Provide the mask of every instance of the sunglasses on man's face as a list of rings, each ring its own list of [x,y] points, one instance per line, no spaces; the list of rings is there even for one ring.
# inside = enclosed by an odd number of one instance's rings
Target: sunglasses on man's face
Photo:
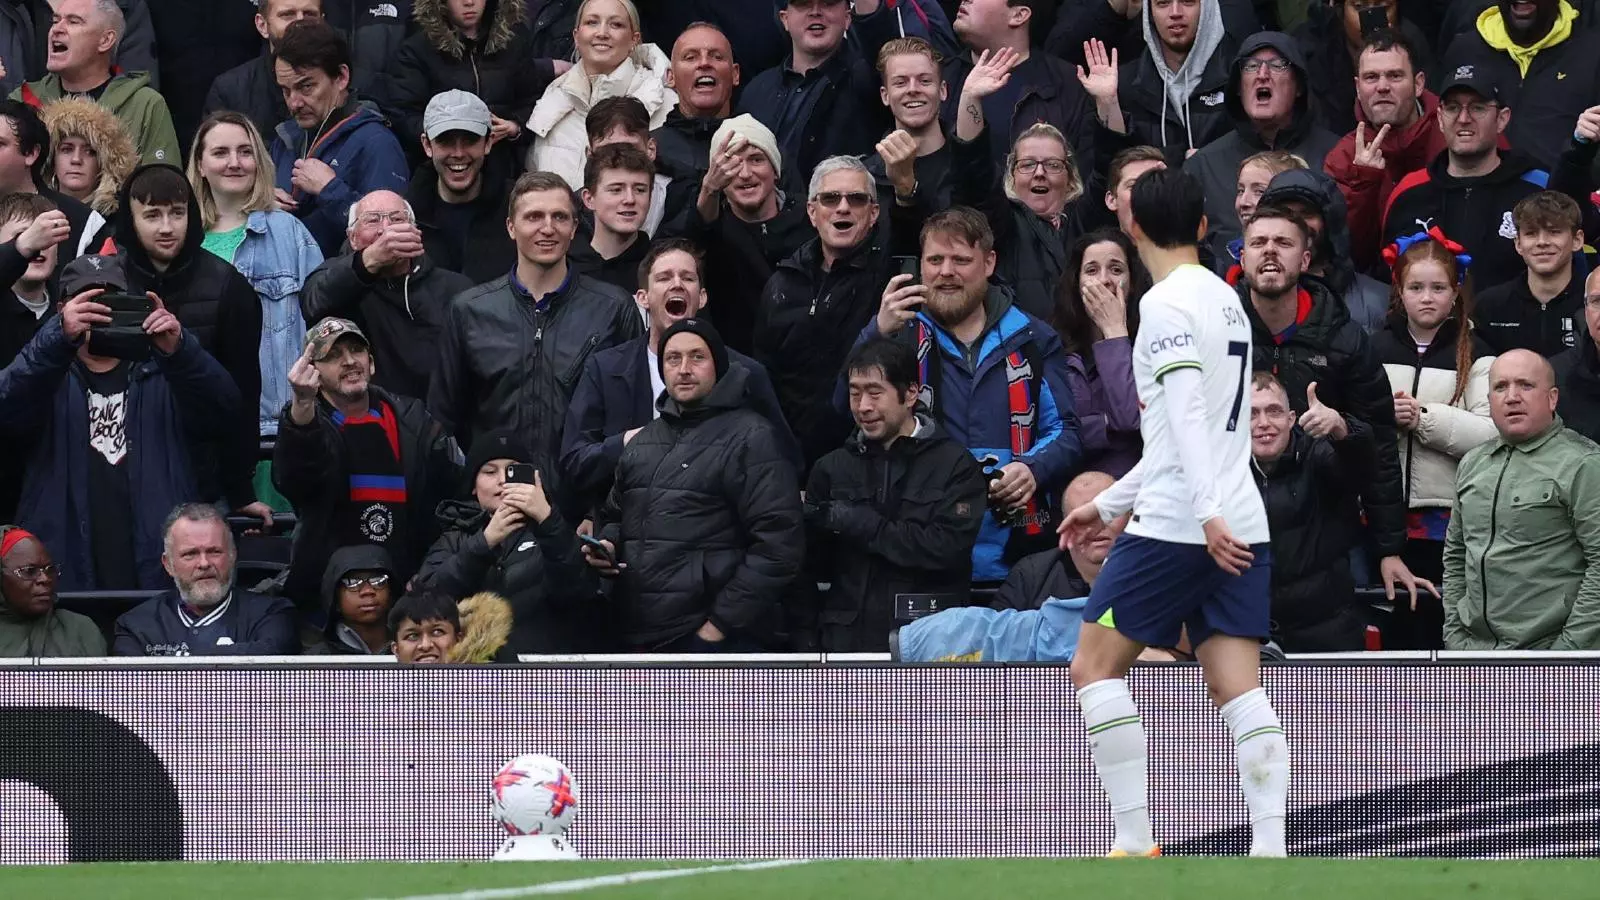
[[[863,209],[875,201],[875,197],[871,194],[864,192],[847,192],[829,191],[818,193],[813,200],[822,207],[830,209],[838,207],[841,201],[847,202],[850,208],[855,210]]]
[[[377,574],[365,577],[347,577],[340,580],[341,587],[350,590],[358,590],[364,585],[369,585],[375,588],[379,588],[387,584],[390,578],[389,574]]]

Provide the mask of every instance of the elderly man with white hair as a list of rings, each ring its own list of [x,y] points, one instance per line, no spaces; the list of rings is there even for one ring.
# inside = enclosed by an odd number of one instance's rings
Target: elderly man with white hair
[[[143,163],[163,162],[180,166],[182,158],[172,118],[165,99],[151,84],[151,73],[121,71],[113,64],[128,24],[116,0],[55,0],[53,21],[47,37],[46,75],[41,79],[26,83],[11,96],[37,108],[68,95],[86,95],[116,114],[132,139]]]
[[[350,252],[325,261],[309,275],[301,294],[302,313],[309,324],[333,315],[358,322],[384,364],[374,377],[374,384],[406,397],[426,398],[438,356],[438,336],[451,298],[474,284],[464,275],[438,267],[426,251],[413,207],[395,191],[379,190],[366,195],[349,209],[347,230]]]

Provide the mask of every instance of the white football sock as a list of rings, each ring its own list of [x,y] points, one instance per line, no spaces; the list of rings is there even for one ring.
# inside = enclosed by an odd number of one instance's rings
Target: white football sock
[[[1252,826],[1251,856],[1286,856],[1285,824],[1289,773],[1289,762],[1286,738],[1278,718],[1264,689],[1259,687],[1234,699],[1221,708],[1221,714],[1235,742],[1242,791],[1249,810]]]
[[[1146,741],[1138,712],[1124,681],[1120,679],[1107,679],[1085,686],[1076,693],[1086,725],[1094,763],[1107,795],[1115,822],[1114,848],[1131,853],[1142,853],[1152,849],[1154,843],[1147,802]]]

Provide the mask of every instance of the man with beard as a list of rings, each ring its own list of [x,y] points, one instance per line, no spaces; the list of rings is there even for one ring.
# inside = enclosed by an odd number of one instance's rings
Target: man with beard
[[[178,506],[168,515],[161,531],[164,547],[160,562],[175,584],[175,588],[143,603],[116,619],[112,656],[276,656],[299,655],[300,647],[293,608],[287,599],[253,593],[234,586],[234,571],[237,555],[232,533],[224,517],[212,506],[192,503]]]
[[[741,71],[728,38],[718,26],[705,22],[693,23],[680,34],[671,50],[671,64],[666,83],[678,96],[678,104],[669,113],[663,125],[652,133],[658,149],[655,161],[664,174],[696,183],[702,180],[710,166],[714,135],[731,113],[733,92],[741,83]]]
[[[952,440],[933,419],[916,411],[920,390],[915,350],[902,343],[876,337],[855,347],[844,367],[850,410],[858,430],[847,443],[818,462],[805,486],[809,582],[830,585],[802,618],[796,649],[807,647],[806,634],[814,635],[826,652],[882,652],[897,621],[911,617],[913,606],[922,614],[970,603],[972,551],[985,515],[987,487],[979,466],[962,445]]]
[[[1091,46],[1087,69],[1079,79],[1095,101],[1099,121],[1110,130],[1125,136],[1126,144],[1162,147],[1170,165],[1178,166],[1187,156],[1233,129],[1223,102],[1229,79],[1229,67],[1238,43],[1226,34],[1220,0],[1150,0],[1142,5],[1144,52],[1118,69],[1105,55],[1104,46]]]
[[[1259,199],[1258,205],[1283,205],[1305,223],[1311,235],[1312,255],[1304,275],[1322,280],[1334,295],[1343,300],[1352,319],[1369,335],[1381,328],[1389,312],[1390,292],[1387,286],[1357,272],[1351,260],[1350,242],[1343,197],[1332,177],[1322,172],[1308,169],[1291,169],[1274,176]]]
[[[773,379],[782,410],[799,441],[807,467],[844,442],[852,427],[842,407],[830,401],[837,374],[858,333],[870,320],[883,287],[890,277],[888,253],[873,237],[880,210],[874,183],[864,164],[854,156],[836,156],[823,161],[812,175],[806,211],[818,235],[778,265],[765,287],[755,318],[752,356],[764,365]]]
[[[1347,208],[1351,256],[1358,269],[1366,270],[1378,263],[1383,210],[1399,181],[1408,173],[1427,167],[1445,148],[1444,131],[1438,123],[1439,96],[1424,88],[1425,75],[1418,65],[1417,49],[1403,35],[1385,30],[1368,38],[1357,61],[1355,84],[1359,121],[1326,156],[1323,169],[1337,181]]]
[[[1053,328],[1018,307],[1009,288],[989,283],[996,264],[993,235],[983,215],[967,207],[956,207],[931,217],[923,230],[920,278],[896,274],[884,289],[877,317],[862,330],[858,343],[877,337],[892,337],[917,349],[922,408],[985,467],[989,508],[973,552],[973,581],[1000,584],[1018,558],[1053,544],[1054,500],[1082,456],[1062,343]]]
[[[304,321],[315,322],[331,316],[350,319],[361,327],[376,354],[387,360],[382,373],[375,376],[375,383],[398,395],[420,398],[427,396],[439,356],[438,337],[451,298],[473,286],[468,277],[435,265],[410,204],[395,192],[383,190],[366,195],[351,208],[348,232],[349,254],[326,260],[309,275],[300,296]]]
[[[818,235],[798,194],[779,190],[783,161],[773,133],[748,113],[725,121],[715,134],[712,164],[699,184],[697,197],[688,218],[686,235],[706,250],[706,291],[717,298],[717,305],[708,315],[731,348],[753,353],[753,326],[764,288],[778,265]]]
[[[1230,69],[1229,85],[1224,101],[1235,130],[1199,150],[1184,163],[1183,169],[1201,182],[1206,198],[1206,215],[1214,246],[1223,246],[1239,235],[1241,226],[1234,207],[1238,171],[1244,159],[1264,150],[1283,150],[1300,157],[1312,168],[1320,168],[1328,151],[1337,143],[1337,136],[1316,125],[1305,63],[1295,41],[1281,32],[1261,32],[1246,38]]]
[[[416,171],[406,194],[432,258],[443,269],[464,274],[472,285],[488,281],[508,271],[515,257],[515,248],[504,230],[504,210],[511,182],[512,160],[505,154],[490,154],[492,117],[489,108],[477,95],[456,89],[435,95],[426,106],[420,143],[427,162]]]
[[[1460,77],[1464,69],[1498,86],[1502,105],[1517,110],[1507,134],[1512,146],[1529,155],[1540,167],[1553,167],[1571,143],[1573,123],[1584,110],[1594,105],[1600,77],[1600,33],[1578,24],[1578,10],[1567,0],[1501,0],[1478,15],[1474,28],[1458,36],[1444,53],[1446,77]]]
[[[1408,174],[1397,184],[1384,213],[1383,246],[1393,243],[1397,238],[1437,227],[1449,238],[1461,244],[1472,257],[1472,277],[1476,286],[1494,286],[1522,277],[1525,266],[1516,251],[1513,209],[1520,200],[1546,188],[1566,193],[1582,208],[1590,207],[1588,168],[1600,143],[1600,107],[1578,119],[1578,130],[1591,136],[1583,143],[1573,141],[1554,171],[1546,172],[1532,157],[1517,149],[1499,150],[1498,143],[1514,116],[1498,86],[1479,65],[1469,64],[1458,68],[1441,92],[1439,119],[1447,150],[1425,168]]]
[[[947,99],[947,91],[933,46],[921,38],[900,38],[885,44],[878,57],[877,68],[883,84],[879,94],[893,117],[895,128],[880,141],[866,165],[878,184],[880,209],[890,209],[890,219],[903,223],[895,231],[903,237],[911,234],[930,213],[950,207],[951,191],[947,178],[952,161],[945,130],[939,118],[940,104]]]
[[[1345,439],[1358,419],[1371,428],[1376,447],[1395,447],[1396,429],[1389,381],[1364,332],[1350,317],[1346,305],[1319,280],[1301,278],[1311,260],[1310,233],[1304,222],[1282,206],[1259,205],[1247,225],[1241,257],[1242,276],[1236,285],[1252,327],[1255,371],[1269,371],[1283,384],[1301,427],[1313,438]],[[1392,600],[1396,583],[1404,585],[1413,598],[1418,587],[1434,592],[1431,583],[1414,577],[1400,556],[1406,538],[1403,481],[1397,453],[1380,453],[1373,478],[1354,479],[1368,523],[1368,540],[1380,559],[1379,576]]]
[[[403,585],[416,571],[439,531],[433,513],[439,502],[453,495],[461,480],[459,451],[446,432],[417,399],[394,394],[370,383],[376,367],[367,337],[353,321],[329,317],[315,324],[306,336],[306,349],[288,373],[293,398],[281,414],[272,467],[274,485],[293,505],[299,521],[285,594],[308,612],[320,609],[320,581],[333,548],[375,544],[388,550],[396,580]]]
[[[322,20],[322,0],[262,0],[254,17],[255,28],[266,43],[260,56],[216,76],[205,99],[203,116],[222,110],[232,110],[246,114],[262,135],[271,135],[278,124],[289,117],[288,109],[274,77],[273,56],[288,27],[303,19]]]
[[[636,301],[646,314],[649,333],[593,355],[586,363],[568,410],[562,445],[561,468],[574,489],[586,498],[586,508],[604,499],[624,447],[650,422],[660,417],[659,401],[665,389],[655,355],[663,334],[677,322],[700,316],[710,298],[703,285],[706,266],[697,248],[687,240],[667,238],[654,242],[639,267]],[[781,411],[766,370],[754,360],[729,347],[730,364],[747,372],[748,407],[768,420],[797,469],[800,464],[798,448]]]

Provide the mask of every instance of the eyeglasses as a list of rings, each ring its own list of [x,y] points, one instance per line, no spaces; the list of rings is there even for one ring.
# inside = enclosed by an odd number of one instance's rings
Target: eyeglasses
[[[59,577],[61,570],[60,566],[54,563],[45,566],[31,565],[5,570],[22,581],[34,581],[39,580],[41,576],[47,576],[52,579]]]
[[[408,224],[412,222],[411,214],[403,209],[390,212],[371,212],[360,215],[357,220],[361,225],[370,227],[385,223],[394,224]]]
[[[340,579],[340,583],[343,588],[350,590],[358,590],[364,585],[369,585],[375,588],[383,587],[391,578],[386,572],[365,577],[347,577]]]
[[[860,210],[875,202],[876,198],[871,194],[864,192],[847,192],[830,191],[818,193],[812,200],[825,208],[836,208],[842,201],[846,201],[851,209]]]
[[[1273,73],[1282,73],[1290,69],[1290,62],[1280,57],[1267,60],[1255,59],[1247,59],[1241,65],[1241,71],[1246,74],[1256,74],[1265,66]]]
[[[1069,164],[1064,158],[1050,158],[1041,160],[1029,158],[1025,158],[1016,161],[1014,169],[1017,173],[1025,175],[1032,175],[1042,166],[1047,174],[1058,175],[1066,172]]]
[[[1456,118],[1465,109],[1473,119],[1485,117],[1498,105],[1494,103],[1478,101],[1466,104],[1456,103],[1441,104],[1439,111],[1448,118]]]

